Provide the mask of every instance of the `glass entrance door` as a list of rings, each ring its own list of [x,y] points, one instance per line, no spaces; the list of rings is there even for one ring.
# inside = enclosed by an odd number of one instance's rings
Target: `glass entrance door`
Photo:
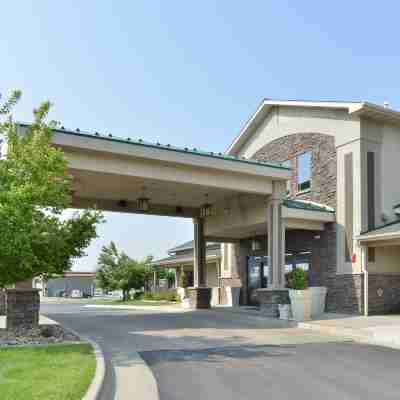
[[[266,288],[268,285],[268,273],[269,269],[268,264],[268,257],[264,256],[249,256],[247,262],[247,281],[248,303],[251,305],[259,305],[255,295],[256,294],[255,290],[261,288]]]

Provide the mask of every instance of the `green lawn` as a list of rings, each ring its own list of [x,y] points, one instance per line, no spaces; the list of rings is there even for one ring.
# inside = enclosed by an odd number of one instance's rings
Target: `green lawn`
[[[160,301],[156,301],[136,300],[132,300],[126,301],[118,300],[98,299],[93,302],[94,304],[105,305],[127,305],[148,306],[155,306],[172,305],[177,304],[176,302]]]
[[[96,363],[92,347],[87,344],[78,344],[74,345],[54,345],[39,347],[0,348],[0,400],[81,400],[88,388],[94,375]]]

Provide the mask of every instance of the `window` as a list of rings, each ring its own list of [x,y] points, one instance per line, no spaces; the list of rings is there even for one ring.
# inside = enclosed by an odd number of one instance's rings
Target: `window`
[[[311,186],[311,152],[301,153],[297,158],[297,190],[302,191],[309,190]]]
[[[375,248],[373,247],[369,247],[367,248],[368,250],[368,262],[375,262]]]

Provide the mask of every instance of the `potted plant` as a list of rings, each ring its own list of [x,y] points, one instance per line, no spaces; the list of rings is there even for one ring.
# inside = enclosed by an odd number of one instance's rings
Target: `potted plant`
[[[308,284],[306,272],[302,269],[296,267],[290,275],[288,284],[289,290],[289,296],[291,304],[292,313],[294,321],[305,321],[311,319],[311,292],[308,288]]]

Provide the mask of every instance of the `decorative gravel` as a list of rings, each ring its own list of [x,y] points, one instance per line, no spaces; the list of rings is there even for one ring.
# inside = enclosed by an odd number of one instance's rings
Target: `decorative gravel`
[[[80,338],[61,326],[57,325],[41,325],[37,328],[31,329],[21,328],[13,330],[0,329],[0,347],[15,346],[38,345],[54,344],[59,343],[79,342]]]

